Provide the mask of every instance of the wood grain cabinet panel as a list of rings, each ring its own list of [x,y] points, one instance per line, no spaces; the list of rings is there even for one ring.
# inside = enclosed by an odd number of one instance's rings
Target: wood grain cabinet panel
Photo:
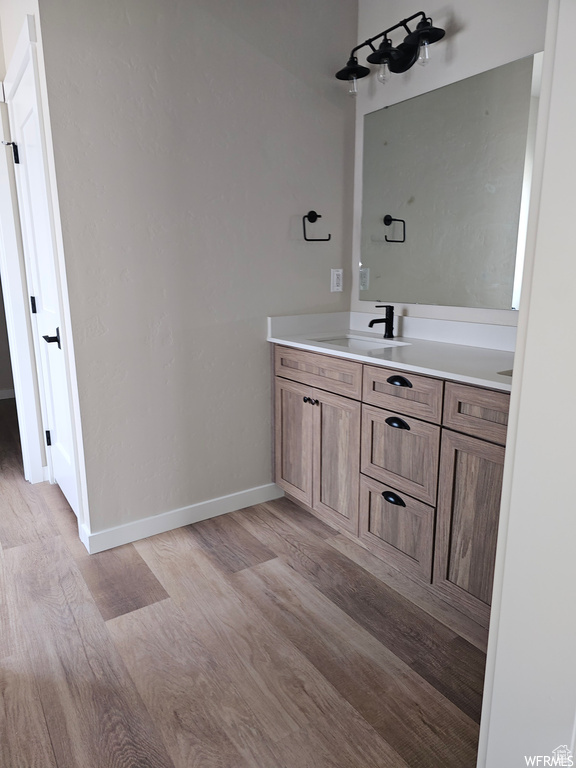
[[[358,533],[358,506],[361,406],[359,402],[276,376],[275,427],[275,481],[291,497],[298,501],[328,523],[355,535]]]
[[[489,620],[496,550],[505,448],[470,436],[444,430],[442,438],[433,584],[458,608],[486,626]]]
[[[370,550],[401,570],[429,584],[431,582],[434,527],[434,508],[405,495],[399,495],[394,489],[363,476],[360,482],[360,539]]]
[[[442,412],[442,404],[444,381],[414,374],[409,372],[378,367],[365,366],[363,381],[363,402],[395,411],[436,423],[440,423]]]
[[[275,397],[275,473],[276,483],[294,498],[308,506],[312,506],[312,473],[314,420],[311,406],[303,398],[309,398],[311,391],[309,387],[299,383],[277,378]]]
[[[280,376],[331,392],[355,399],[360,401],[362,393],[362,364],[343,359],[286,347],[275,346],[275,376]]]
[[[439,454],[440,427],[428,423],[389,411],[367,405],[362,405],[362,429],[361,472],[400,491],[434,506],[436,499],[437,478]]]
[[[503,445],[505,444],[508,421],[509,401],[509,394],[504,392],[497,392],[470,386],[447,382],[445,392],[444,416],[443,425],[452,429]]]
[[[313,408],[315,420],[315,440],[313,470],[313,508],[317,515],[327,522],[354,534],[358,534],[358,520],[361,408],[360,403],[346,398],[317,390],[315,397],[319,405]]]

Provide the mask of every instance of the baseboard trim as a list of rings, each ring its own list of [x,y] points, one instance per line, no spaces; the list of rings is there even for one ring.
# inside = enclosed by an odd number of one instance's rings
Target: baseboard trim
[[[213,499],[115,527],[92,533],[83,526],[79,536],[91,555],[117,546],[129,543],[193,523],[282,497],[285,493],[276,485],[272,483],[229,495]]]
[[[14,389],[0,389],[0,399],[11,399],[15,398],[15,393]]]

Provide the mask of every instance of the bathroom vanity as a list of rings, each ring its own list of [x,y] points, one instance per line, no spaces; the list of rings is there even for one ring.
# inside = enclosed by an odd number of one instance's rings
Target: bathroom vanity
[[[537,111],[540,56],[523,59],[422,95],[363,114],[364,128],[358,138],[353,254],[353,284],[350,313],[269,319],[268,341],[275,343],[275,480],[289,497],[485,627],[489,621],[497,538],[515,337],[515,312],[519,301]],[[392,303],[400,317],[396,340],[374,333],[376,322],[391,326],[383,312]]]
[[[511,369],[512,353],[415,339],[397,340],[386,346],[374,336],[359,332],[307,339],[303,336],[274,340],[275,417],[275,480],[288,496],[324,521],[352,537],[376,555],[419,582],[483,625],[488,626],[494,568],[511,377],[501,365]],[[465,373],[474,359],[475,374]]]

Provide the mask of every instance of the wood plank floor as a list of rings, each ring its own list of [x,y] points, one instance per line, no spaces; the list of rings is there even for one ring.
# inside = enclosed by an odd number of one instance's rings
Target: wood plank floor
[[[89,557],[77,536],[75,517],[58,488],[47,484],[31,486],[23,480],[13,400],[0,401],[0,767],[7,768],[467,768],[475,765],[484,669],[486,633],[467,618],[450,613],[443,604],[354,543],[286,500],[259,505]]]

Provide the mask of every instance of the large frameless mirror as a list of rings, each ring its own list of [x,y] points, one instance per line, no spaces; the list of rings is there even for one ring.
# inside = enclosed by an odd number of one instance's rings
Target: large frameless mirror
[[[371,301],[501,309],[518,309],[527,222],[536,118],[539,96],[539,74],[541,53],[497,68],[366,115],[364,127],[360,285],[359,299]]]

